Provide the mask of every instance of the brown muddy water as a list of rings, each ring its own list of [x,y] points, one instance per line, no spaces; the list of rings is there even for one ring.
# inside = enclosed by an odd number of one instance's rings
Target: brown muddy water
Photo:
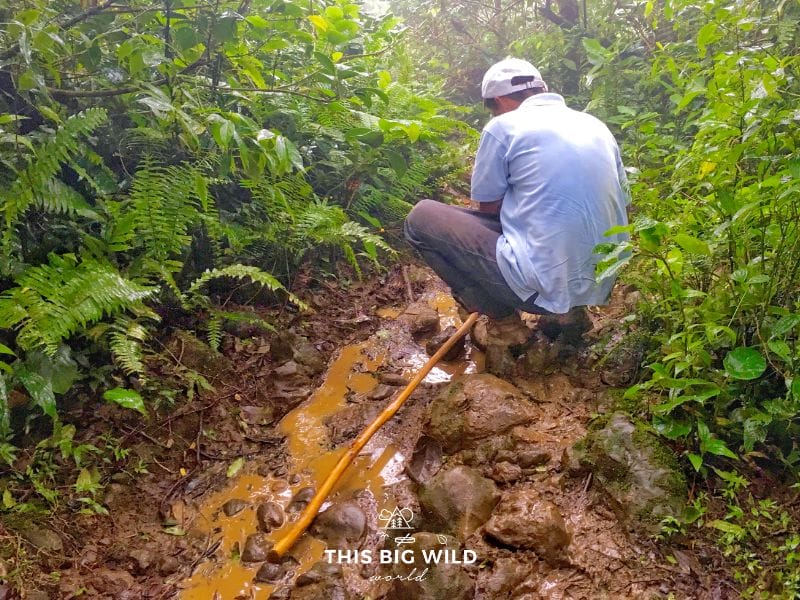
[[[289,477],[262,476],[244,469],[230,480],[227,486],[203,500],[194,527],[220,544],[215,554],[229,558],[222,563],[210,561],[200,565],[194,574],[182,584],[181,600],[231,600],[242,597],[259,600],[268,598],[275,586],[253,581],[259,565],[243,563],[238,557],[248,535],[258,531],[256,508],[262,502],[274,502],[286,509],[295,493],[305,488],[317,488],[346,450],[347,444],[334,448],[330,436],[329,419],[346,408],[348,396],[366,396],[379,384],[375,372],[390,363],[393,371],[410,380],[429,358],[419,346],[411,344],[399,347],[390,327],[380,331],[366,342],[344,347],[330,366],[323,383],[308,400],[286,415],[278,426],[287,439]],[[365,489],[375,498],[377,513],[396,508],[396,502],[387,488],[404,479],[403,469],[413,449],[414,432],[406,431],[406,444],[399,443],[386,427],[375,435],[347,470],[322,507],[323,512],[333,499]],[[441,362],[425,379],[428,384],[445,382],[460,374],[482,371],[482,354],[473,350],[465,359],[448,363]],[[326,545],[307,532],[288,554],[298,562],[295,575],[301,574],[322,558]],[[461,324],[453,298],[438,292],[428,302],[439,313],[441,328]],[[300,513],[287,513],[287,523],[267,535],[274,543],[285,534]],[[249,506],[232,516],[226,516],[221,509],[229,500],[245,500]],[[403,308],[384,308],[375,313],[389,325],[403,312]],[[390,402],[388,398],[378,402],[382,406]]]

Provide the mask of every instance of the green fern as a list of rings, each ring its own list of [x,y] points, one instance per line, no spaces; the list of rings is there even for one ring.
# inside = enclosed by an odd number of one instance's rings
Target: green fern
[[[353,244],[360,244],[364,246],[372,260],[377,264],[377,257],[373,249],[380,249],[390,254],[396,253],[381,237],[368,231],[365,227],[353,221],[349,220],[345,212],[341,207],[318,200],[307,205],[306,209],[297,217],[294,233],[294,237],[300,240],[308,247],[315,247],[321,245],[326,245],[340,248],[344,253],[349,263],[360,273],[360,268],[357,262]]]
[[[285,293],[291,302],[302,309],[308,309],[307,305],[299,298],[290,292],[273,276],[253,266],[237,264],[225,267],[206,271],[194,281],[184,295],[187,305],[192,306],[202,305],[205,298],[200,289],[211,280],[224,277],[238,279],[249,279],[265,287],[271,291],[279,291]]]
[[[146,158],[135,176],[131,194],[131,202],[137,225],[137,237],[146,257],[159,261],[163,261],[181,254],[191,242],[190,227],[200,220],[201,203],[208,200],[197,197],[199,192],[207,191],[197,186],[198,172],[189,165],[183,165],[166,167],[156,166],[150,158]]]
[[[111,265],[90,259],[79,262],[73,255],[56,256],[51,254],[49,264],[28,268],[15,279],[16,286],[0,294],[0,328],[18,328],[17,344],[25,350],[41,348],[49,354],[55,353],[60,343],[104,318],[118,315],[128,310],[149,311],[142,303],[154,294],[155,290],[132,282],[125,278]]]
[[[149,336],[147,329],[140,323],[126,316],[120,316],[113,323],[108,334],[108,344],[116,364],[128,375],[138,374],[142,380],[145,370],[142,346]]]
[[[75,191],[56,179],[62,164],[68,162],[78,154],[82,145],[82,139],[102,124],[106,119],[106,110],[98,108],[93,108],[72,116],[63,123],[53,135],[27,158],[27,163],[10,186],[0,190],[0,209],[4,217],[3,245],[7,250],[14,236],[14,229],[20,217],[34,204],[50,212],[76,212],[86,207],[85,201]]]
[[[222,336],[223,316],[217,312],[212,312],[206,324],[207,332],[207,338],[208,344],[215,352],[218,351],[221,344]]]

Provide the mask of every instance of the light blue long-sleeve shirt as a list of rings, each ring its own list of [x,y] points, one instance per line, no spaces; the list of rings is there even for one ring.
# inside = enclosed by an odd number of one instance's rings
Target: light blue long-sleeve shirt
[[[616,141],[606,126],[593,116],[568,108],[560,94],[546,93],[529,97],[517,109],[493,118],[483,130],[472,176],[472,199],[482,203],[503,200],[500,217],[503,232],[497,241],[496,256],[500,270],[509,286],[523,301],[538,293],[534,303],[551,312],[564,313],[574,306],[606,304],[613,285],[612,277],[597,284],[594,269],[599,258],[592,250],[601,242],[619,242],[628,238],[627,234],[603,236],[613,225],[627,225],[626,207],[629,202],[626,178]]]

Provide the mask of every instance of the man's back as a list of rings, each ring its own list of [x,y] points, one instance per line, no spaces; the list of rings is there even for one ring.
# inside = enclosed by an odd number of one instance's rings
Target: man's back
[[[607,299],[614,281],[595,284],[594,268],[597,258],[591,250],[602,241],[621,241],[625,236],[604,237],[603,233],[615,225],[625,224],[627,198],[625,178],[616,142],[604,124],[590,115],[569,109],[558,94],[539,94],[527,99],[515,110],[493,119],[484,130],[473,176],[472,198],[483,202],[503,199],[501,218],[503,233],[497,243],[497,258],[499,267],[510,287],[523,299],[537,292],[536,304],[552,312],[566,312],[571,306],[603,304]]]

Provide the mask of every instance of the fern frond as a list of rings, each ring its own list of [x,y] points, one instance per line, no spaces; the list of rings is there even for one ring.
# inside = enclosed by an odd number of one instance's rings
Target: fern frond
[[[273,276],[254,266],[236,264],[225,267],[206,271],[192,283],[185,295],[187,302],[191,304],[198,296],[202,297],[201,288],[211,280],[223,277],[238,279],[250,279],[272,291],[280,291],[286,294],[291,302],[304,310],[308,306],[299,298],[290,292]]]
[[[29,268],[14,280],[17,286],[6,291],[0,297],[0,328],[14,327],[18,329],[17,342],[25,350],[40,348],[53,355],[62,341],[106,317],[118,315],[127,310],[138,307],[155,293],[155,289],[142,286],[126,279],[111,265],[93,260],[78,261],[74,256],[68,255],[61,257],[51,255],[49,264]]]
[[[136,216],[137,233],[146,257],[156,260],[163,261],[182,252],[190,242],[189,227],[199,220],[200,211],[195,178],[197,172],[188,165],[164,167],[156,166],[151,158],[146,158],[135,176],[131,196],[133,210]]]
[[[142,343],[148,339],[148,333],[146,328],[136,321],[124,316],[115,320],[108,336],[108,343],[115,362],[127,375],[138,374],[141,378],[146,370],[143,362],[143,354]]]
[[[218,313],[213,313],[213,311],[206,324],[208,345],[216,352],[218,351],[221,344],[222,336],[223,317]]]
[[[106,120],[106,110],[99,108],[92,108],[72,116],[66,120],[46,142],[35,149],[33,154],[28,157],[27,165],[18,175],[10,187],[0,191],[0,209],[4,214],[5,226],[3,236],[3,245],[7,248],[12,240],[14,228],[19,219],[33,203],[38,202],[45,208],[53,204],[62,208],[69,204],[69,199],[58,200],[51,198],[55,187],[53,180],[59,172],[62,164],[71,160],[78,152],[82,144],[82,138],[89,134]]]

